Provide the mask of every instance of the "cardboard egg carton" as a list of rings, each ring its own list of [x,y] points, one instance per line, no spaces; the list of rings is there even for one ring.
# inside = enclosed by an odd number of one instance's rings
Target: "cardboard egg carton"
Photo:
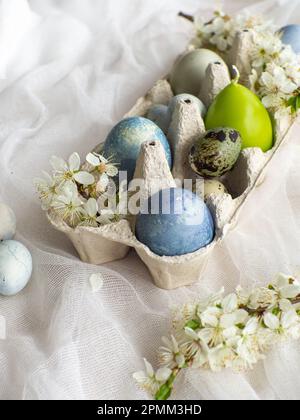
[[[243,150],[234,168],[220,179],[229,191],[221,195],[211,194],[208,198],[207,202],[215,221],[216,233],[214,241],[208,246],[190,254],[172,257],[162,257],[155,254],[145,245],[139,242],[134,233],[134,221],[125,220],[98,228],[80,227],[72,229],[49,212],[48,217],[53,226],[64,233],[70,238],[82,260],[94,264],[101,264],[125,257],[130,248],[134,248],[151,273],[154,282],[159,288],[172,289],[191,284],[199,280],[214,246],[223,239],[227,232],[236,225],[240,211],[253,189],[263,181],[269,161],[278,148],[289,138],[288,131],[293,123],[292,119],[287,118],[276,122],[275,144],[271,150],[264,154],[259,148],[251,148]],[[167,136],[173,151],[173,168],[171,173],[168,165],[162,145],[156,141],[144,143],[136,166],[135,178],[141,178],[145,181],[141,196],[144,201],[157,191],[170,187],[175,187],[185,179],[196,179],[197,175],[191,171],[188,160],[188,153],[192,145],[206,130],[198,107],[190,101],[181,100],[175,108]],[[168,104],[174,95],[167,78],[158,81],[146,95],[138,100],[132,109],[123,117],[138,116],[145,116],[150,108],[155,104]],[[237,64],[243,84],[248,85],[251,68],[248,59],[252,33],[245,31],[237,35],[231,50],[224,58],[228,65]],[[227,68],[218,62],[210,65],[207,70],[205,84],[198,96],[208,107],[220,91],[230,83]]]

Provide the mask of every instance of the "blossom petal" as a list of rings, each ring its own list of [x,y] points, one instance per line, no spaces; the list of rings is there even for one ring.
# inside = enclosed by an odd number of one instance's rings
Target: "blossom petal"
[[[177,341],[173,335],[171,337],[172,343],[172,347],[174,352],[177,353],[179,352],[179,346]]]
[[[192,329],[188,327],[186,327],[185,330],[186,335],[190,338],[196,341],[200,340],[199,339],[199,337],[196,332]]]
[[[148,379],[144,371],[140,371],[136,372],[132,375],[135,380],[139,383],[143,383]]]
[[[279,306],[280,310],[284,312],[288,312],[289,310],[293,308],[293,306],[290,300],[288,299],[280,299],[279,302]]]
[[[72,172],[74,171],[78,171],[80,167],[80,157],[78,153],[74,152],[69,158],[69,167]]]
[[[92,153],[89,153],[86,157],[86,161],[90,164],[95,167],[100,165],[100,163],[99,158]]]
[[[145,359],[144,358],[145,369],[146,367],[146,372],[148,376],[149,378],[150,376],[150,378],[154,376],[154,371],[152,365]]]
[[[79,184],[86,185],[92,185],[95,181],[94,176],[89,173],[84,171],[77,172],[79,173],[74,174],[74,178]]]
[[[92,217],[96,216],[96,215],[98,211],[98,206],[97,202],[94,198],[90,198],[87,202],[85,206],[85,208],[89,216]]]
[[[212,340],[214,333],[214,332],[213,328],[204,328],[200,330],[198,334],[201,339],[202,340],[206,343],[208,343]]]
[[[237,331],[237,327],[233,326],[232,327],[224,329],[223,334],[224,338],[227,339],[232,338],[236,335]]]
[[[280,324],[278,317],[271,313],[266,313],[264,316],[264,322],[266,326],[272,330],[275,330],[279,328]]]
[[[52,156],[50,159],[50,163],[54,170],[54,171],[59,172],[63,172],[68,170],[68,167],[65,161],[61,158],[56,156]]]
[[[98,156],[101,163],[103,163],[107,164],[108,162],[108,161],[104,156],[99,154]]]
[[[218,319],[215,315],[211,314],[206,311],[207,312],[202,313],[200,317],[203,324],[206,326],[216,327],[218,324]]]
[[[240,309],[234,312],[234,313],[236,317],[236,324],[245,324],[248,319],[249,315],[247,311],[243,309]]]
[[[289,285],[289,281],[291,277],[286,275],[282,273],[279,273],[274,280],[274,282],[272,284],[276,285],[279,288],[281,288],[285,286]]]
[[[54,179],[53,178],[48,172],[44,171],[42,171],[43,177],[44,175],[45,180],[49,186],[53,184],[54,183]]]
[[[91,288],[94,293],[98,292],[103,287],[104,281],[103,277],[101,273],[95,273],[90,276],[89,280]]]
[[[236,294],[234,293],[232,293],[225,297],[222,301],[222,307],[225,313],[230,313],[236,310],[238,306],[238,299]]]
[[[250,318],[245,327],[243,331],[244,334],[246,335],[250,335],[254,334],[257,330],[258,328],[259,322],[258,318],[254,317],[252,318]]]
[[[294,298],[300,294],[300,286],[298,285],[296,285],[292,284],[294,285],[289,285],[284,287],[280,289],[280,294],[282,298],[284,298],[289,299]]]
[[[236,320],[236,316],[233,312],[233,314],[225,314],[221,316],[220,321],[220,326],[223,328],[228,328],[233,326],[237,323]]]
[[[291,309],[290,311],[283,313],[281,320],[282,327],[285,329],[289,328],[299,322],[299,317],[294,309]]]

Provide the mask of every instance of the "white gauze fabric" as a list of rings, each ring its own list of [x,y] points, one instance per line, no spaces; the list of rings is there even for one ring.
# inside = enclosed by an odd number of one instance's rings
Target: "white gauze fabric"
[[[156,353],[162,335],[168,335],[170,327],[170,306],[217,290],[224,284],[228,293],[238,285],[265,284],[279,271],[295,274],[300,266],[300,155],[299,128],[294,130],[292,139],[272,160],[264,183],[254,192],[242,212],[237,226],[213,252],[201,282],[193,286],[172,291],[164,291],[155,287],[146,268],[133,251],[124,260],[97,267],[82,263],[67,238],[49,225],[34,190],[33,179],[49,167],[48,158],[54,154],[67,158],[75,150],[83,156],[105,137],[109,130],[147,89],[170,69],[175,58],[185,47],[192,33],[191,23],[177,17],[177,12],[183,8],[185,12],[208,16],[214,5],[207,1],[193,0],[83,0],[0,0],[0,200],[9,204],[16,212],[18,223],[17,239],[28,246],[33,255],[34,271],[30,284],[23,292],[12,298],[0,297],[0,316],[6,320],[6,339],[0,341],[0,399],[139,399],[148,397],[134,385],[131,374],[142,367],[142,356],[156,365]],[[250,373],[243,375],[227,371],[217,374],[206,371],[188,371],[179,378],[173,395],[174,399],[300,399],[300,343],[289,343],[276,349]],[[236,1],[224,1],[224,8],[230,13],[246,6],[252,13],[261,12],[274,17],[279,26],[300,19],[300,6],[297,0]],[[89,281],[90,275],[100,273],[103,278],[103,288],[93,289]]]

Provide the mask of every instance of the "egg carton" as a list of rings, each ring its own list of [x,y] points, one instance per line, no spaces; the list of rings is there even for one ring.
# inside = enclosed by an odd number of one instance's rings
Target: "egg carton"
[[[294,122],[291,117],[275,121],[275,144],[270,151],[263,153],[260,148],[249,148],[242,151],[234,168],[220,179],[227,188],[228,193],[209,195],[207,202],[215,221],[216,234],[213,243],[193,253],[173,257],[156,255],[145,245],[138,241],[134,233],[134,221],[122,220],[118,222],[96,228],[84,227],[71,228],[50,212],[48,218],[54,227],[69,237],[83,261],[94,264],[101,264],[124,258],[130,249],[134,248],[151,273],[154,282],[159,288],[172,289],[189,285],[199,281],[213,249],[236,224],[241,210],[252,190],[263,182],[267,169],[267,164],[280,146],[289,139],[289,130]],[[206,131],[198,106],[187,99],[178,102],[173,113],[167,136],[173,151],[173,170],[169,168],[162,145],[156,141],[143,143],[136,167],[135,178],[144,179],[144,188],[141,192],[141,200],[146,199],[156,192],[168,187],[175,187],[185,179],[197,179],[196,175],[191,171],[188,160],[188,153],[192,145]],[[252,40],[252,32],[244,31],[237,34],[232,48],[224,58],[228,65],[236,65],[240,73],[240,80],[245,86],[249,85],[249,76],[251,69],[249,58],[249,50]],[[153,88],[143,97],[139,99],[133,107],[124,117],[145,116],[150,108],[156,104],[168,104],[174,95],[167,77],[156,82]],[[205,82],[199,96],[208,107],[220,91],[230,83],[227,66],[219,62],[211,64],[207,69]]]

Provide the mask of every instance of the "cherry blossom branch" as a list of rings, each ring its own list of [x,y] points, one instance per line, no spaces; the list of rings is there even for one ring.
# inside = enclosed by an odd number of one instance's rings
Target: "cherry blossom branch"
[[[300,339],[300,283],[290,276],[279,274],[273,282],[265,287],[259,287],[249,292],[238,287],[236,291],[224,297],[222,291],[203,300],[178,307],[174,315],[173,323],[174,331],[170,338],[163,338],[164,346],[160,347],[159,354],[160,368],[155,372],[150,364],[145,359],[146,373],[141,371],[134,374],[134,378],[142,388],[146,390],[157,400],[167,400],[171,395],[175,381],[181,371],[189,367],[206,368],[217,371],[230,367],[235,371],[240,372],[253,367],[257,362],[263,358],[268,350],[281,339]]]

